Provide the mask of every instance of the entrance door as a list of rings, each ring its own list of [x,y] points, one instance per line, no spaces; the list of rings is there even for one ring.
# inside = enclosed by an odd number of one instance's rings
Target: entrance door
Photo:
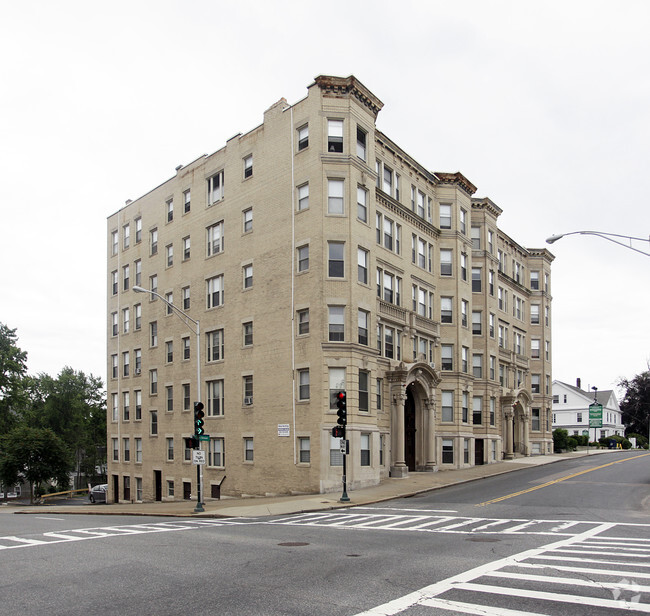
[[[415,403],[410,387],[407,390],[407,398],[404,410],[405,416],[404,420],[405,430],[405,463],[409,471],[416,471],[416,422]]]
[[[155,501],[162,501],[162,472],[158,470],[154,470],[155,488]]]
[[[118,504],[119,500],[119,476],[117,475],[113,475],[113,502]]]
[[[474,462],[475,465],[484,465],[484,439],[475,439],[475,443]]]

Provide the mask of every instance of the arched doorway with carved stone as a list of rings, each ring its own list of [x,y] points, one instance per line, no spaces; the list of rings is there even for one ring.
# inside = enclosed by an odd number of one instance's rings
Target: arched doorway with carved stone
[[[391,477],[406,477],[410,471],[437,471],[435,445],[436,403],[436,389],[441,380],[439,374],[429,364],[401,362],[386,374],[390,384],[391,414],[391,437],[393,457],[391,463]]]

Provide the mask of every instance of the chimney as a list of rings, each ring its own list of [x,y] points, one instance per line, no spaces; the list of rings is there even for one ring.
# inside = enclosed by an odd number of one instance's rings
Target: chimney
[[[578,378],[576,380],[576,387],[579,389],[581,389],[581,380],[582,379]]]

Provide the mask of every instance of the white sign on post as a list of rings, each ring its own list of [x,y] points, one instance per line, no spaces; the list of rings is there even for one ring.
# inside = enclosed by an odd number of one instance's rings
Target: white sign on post
[[[192,459],[193,465],[204,465],[206,464],[206,460],[205,451],[199,450],[193,450],[192,452],[193,456]]]

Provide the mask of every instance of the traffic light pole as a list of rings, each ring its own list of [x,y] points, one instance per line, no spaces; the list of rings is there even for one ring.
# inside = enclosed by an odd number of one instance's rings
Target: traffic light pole
[[[345,437],[345,429],[344,432],[343,441],[345,444],[345,450],[343,453],[343,462],[342,485],[342,490],[343,488],[341,499],[340,497],[340,502],[349,502],[350,499],[347,493],[347,482],[346,469],[347,447],[347,441]]]

